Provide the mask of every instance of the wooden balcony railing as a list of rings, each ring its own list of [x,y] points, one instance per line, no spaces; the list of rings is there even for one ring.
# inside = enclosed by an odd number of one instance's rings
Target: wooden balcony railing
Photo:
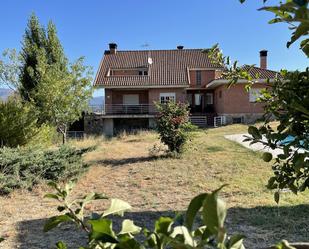
[[[114,104],[106,104],[103,109],[103,106],[90,106],[91,109],[93,113],[103,114],[108,115],[120,115],[133,114],[131,115],[138,114],[152,114],[156,113],[156,109],[154,105],[152,104],[142,104],[134,105]]]

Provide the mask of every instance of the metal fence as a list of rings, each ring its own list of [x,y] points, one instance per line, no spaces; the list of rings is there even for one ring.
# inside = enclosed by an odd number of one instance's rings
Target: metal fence
[[[142,104],[134,105],[116,104],[107,104],[103,107],[104,106],[90,106],[91,109],[93,113],[104,114],[150,114],[154,114],[156,111],[155,106],[151,104]]]

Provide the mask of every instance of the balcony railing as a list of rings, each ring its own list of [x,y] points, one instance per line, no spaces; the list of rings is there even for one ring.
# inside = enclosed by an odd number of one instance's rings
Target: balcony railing
[[[103,109],[103,106],[90,106],[91,109],[93,113],[105,114],[106,115],[120,115],[133,114],[131,115],[137,114],[135,115],[142,114],[153,114],[157,111],[156,110],[155,106],[152,104],[143,104],[133,105],[115,104],[106,104]]]

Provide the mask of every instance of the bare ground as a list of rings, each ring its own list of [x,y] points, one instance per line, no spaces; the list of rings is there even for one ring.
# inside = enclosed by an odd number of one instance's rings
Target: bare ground
[[[184,210],[191,198],[199,193],[212,190],[225,183],[230,184],[221,195],[227,201],[230,208],[228,214],[227,225],[231,233],[241,233],[247,236],[246,242],[247,248],[259,248],[273,243],[283,238],[293,241],[303,241],[309,238],[309,226],[307,221],[309,217],[308,194],[303,194],[297,197],[289,193],[284,194],[280,206],[276,206],[272,198],[272,193],[265,188],[266,181],[271,174],[270,166],[262,161],[259,154],[248,150],[230,141],[224,139],[223,135],[244,132],[247,127],[238,125],[205,131],[197,132],[183,157],[178,159],[164,158],[149,155],[149,150],[155,144],[159,144],[156,133],[144,133],[133,136],[126,136],[108,141],[94,141],[99,143],[98,149],[88,154],[85,159],[92,165],[87,173],[80,178],[74,191],[74,196],[83,195],[91,191],[102,192],[113,198],[118,198],[128,201],[134,209],[127,216],[135,219],[138,225],[151,227],[152,221],[161,215],[173,215],[174,210],[180,211]],[[70,225],[66,225],[44,234],[42,230],[45,220],[56,214],[56,202],[43,199],[43,195],[51,190],[42,184],[31,191],[18,190],[9,196],[0,198],[0,234],[7,239],[0,245],[1,248],[51,248],[57,241],[62,240],[66,241],[70,248],[76,248],[84,243],[86,239],[84,234],[75,230]],[[108,201],[100,202],[87,206],[88,210],[99,211],[108,205]],[[86,146],[94,142],[86,140],[77,146]]]

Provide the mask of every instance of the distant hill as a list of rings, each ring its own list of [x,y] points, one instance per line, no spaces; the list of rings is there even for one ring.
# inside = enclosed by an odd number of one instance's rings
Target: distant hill
[[[0,89],[0,100],[5,101],[6,101],[9,96],[13,94],[13,91],[11,89],[1,88]]]
[[[93,97],[93,98],[89,100],[89,105],[96,106],[103,106],[104,104],[104,96],[99,96],[97,97]],[[0,100],[4,100],[3,101],[7,100],[8,97],[13,94],[13,91],[11,89],[1,88],[0,89]]]
[[[89,100],[89,105],[92,106],[103,106],[104,104],[104,96],[99,96],[97,97],[93,97],[93,98]]]

